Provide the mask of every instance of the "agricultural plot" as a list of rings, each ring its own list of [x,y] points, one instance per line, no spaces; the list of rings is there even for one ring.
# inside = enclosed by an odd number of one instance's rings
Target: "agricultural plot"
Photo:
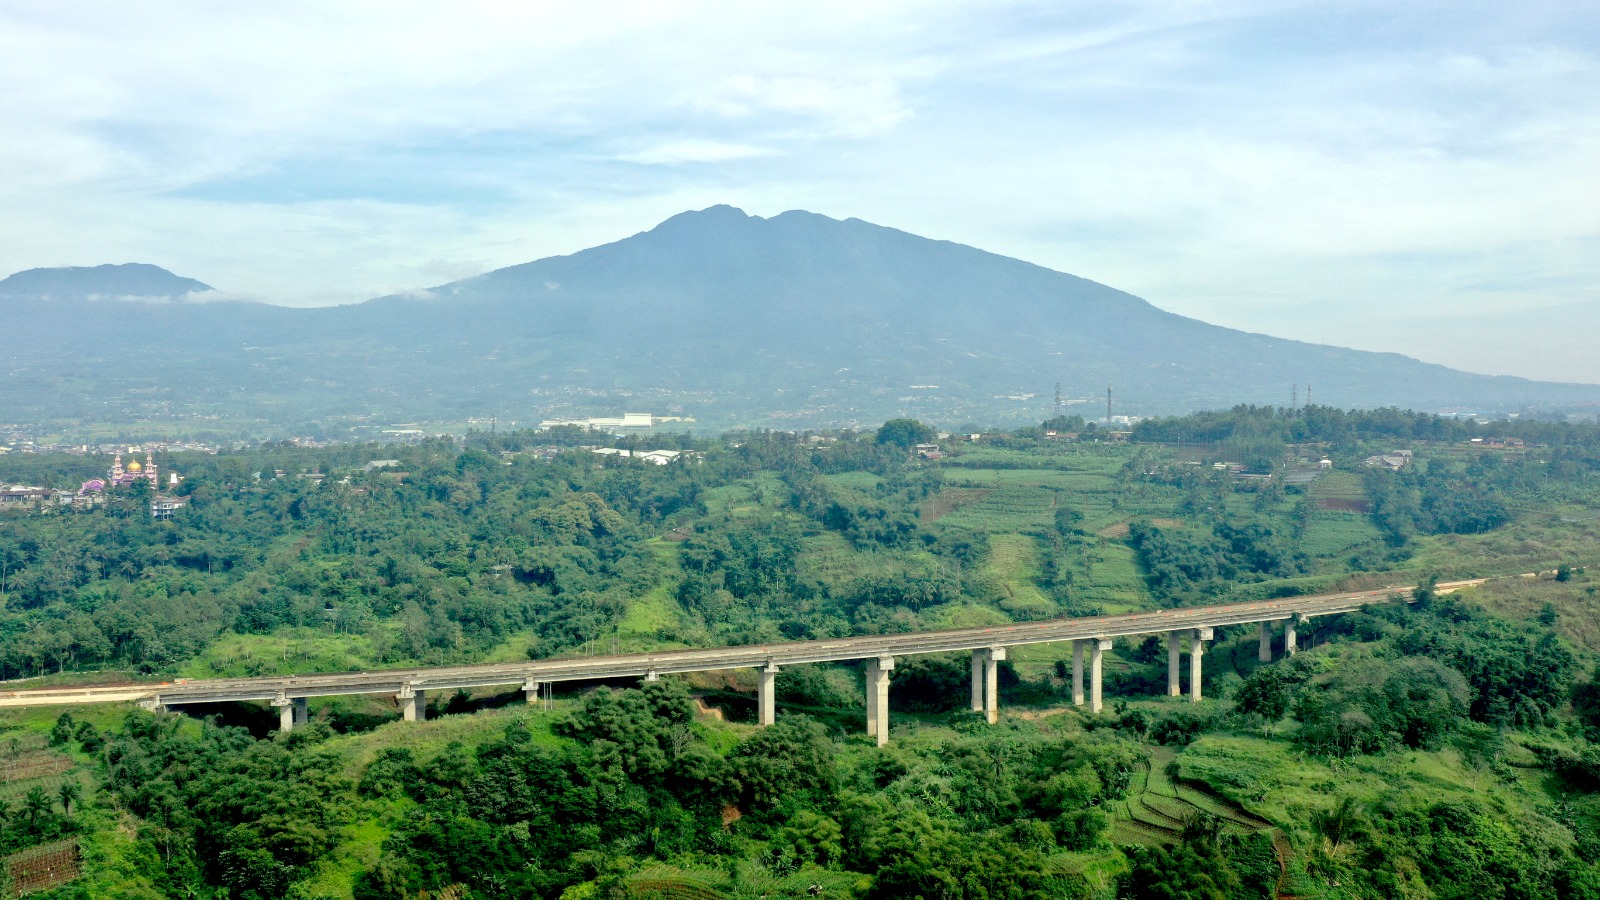
[[[1363,514],[1369,511],[1370,505],[1362,479],[1357,473],[1344,471],[1330,471],[1308,487],[1308,495],[1314,499],[1318,507],[1325,510],[1336,510]]]
[[[1381,539],[1381,534],[1366,516],[1352,513],[1321,511],[1310,520],[1300,544],[1300,549],[1311,556],[1319,558],[1335,558],[1344,556],[1356,548]]]
[[[51,889],[70,882],[80,874],[80,853],[77,841],[67,840],[31,848],[9,856],[5,861],[7,880],[5,897],[19,897]]]
[[[883,481],[880,477],[870,472],[862,471],[844,472],[822,476],[824,480],[836,486],[856,491],[865,492],[873,491]]]
[[[627,878],[628,896],[645,900],[720,900],[737,897],[764,897],[851,896],[857,876],[809,866],[781,876],[764,867],[739,868],[736,872],[710,869],[683,869],[663,864],[645,869]]]
[[[990,555],[986,570],[1005,595],[997,599],[1001,608],[1014,615],[1037,618],[1045,617],[1056,612],[1056,603],[1037,587],[1033,579],[1037,576],[1036,547],[1032,538],[1018,534],[992,534],[989,539]]]
[[[919,570],[932,561],[932,557],[925,553],[865,552],[854,549],[842,535],[833,531],[802,538],[802,549],[797,565],[801,577],[808,580],[815,579],[830,585],[839,585],[861,577],[883,577],[910,570]]]
[[[9,785],[25,781],[59,775],[69,770],[73,764],[70,758],[49,748],[43,736],[37,733],[8,739],[0,756],[0,785]]]
[[[1292,862],[1292,849],[1285,835],[1269,823],[1225,799],[1172,779],[1169,768],[1178,754],[1167,747],[1153,747],[1147,761],[1141,763],[1130,782],[1126,801],[1115,806],[1111,838],[1117,844],[1166,845],[1178,842],[1186,823],[1198,816],[1211,816],[1220,821],[1224,830],[1242,833],[1267,832],[1271,838],[1280,874],[1277,894],[1281,897]]]
[[[919,519],[926,524],[939,520],[965,505],[977,502],[992,492],[993,488],[968,488],[946,487],[939,492],[928,497],[919,507]]]
[[[976,502],[961,507],[940,520],[942,526],[967,529],[992,534],[1052,527],[1057,491],[1030,485],[1001,485]]]

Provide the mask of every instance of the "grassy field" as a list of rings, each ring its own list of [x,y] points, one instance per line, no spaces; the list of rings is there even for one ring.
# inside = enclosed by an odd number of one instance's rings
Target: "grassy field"
[[[1043,617],[1056,611],[1056,603],[1038,588],[1034,580],[1037,576],[1037,548],[1032,538],[1018,534],[991,535],[989,542],[990,553],[985,571],[1004,594],[997,602],[1002,610],[1015,615]]]
[[[374,667],[378,664],[372,652],[371,639],[365,635],[333,634],[309,628],[286,627],[268,635],[224,633],[211,643],[202,654],[185,664],[179,671],[182,678],[250,677],[288,672],[300,673],[341,672]]]
[[[1321,510],[1308,522],[1305,534],[1300,543],[1300,549],[1311,556],[1335,558],[1350,554],[1354,550],[1381,540],[1381,534],[1367,516],[1359,513],[1330,510]]]

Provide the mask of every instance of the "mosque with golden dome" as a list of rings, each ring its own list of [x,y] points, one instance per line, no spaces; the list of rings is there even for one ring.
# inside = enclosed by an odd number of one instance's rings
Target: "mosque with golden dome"
[[[147,451],[146,461],[142,464],[135,458],[130,458],[125,468],[121,452],[116,455],[109,474],[108,487],[124,487],[143,479],[148,481],[152,488],[161,487],[159,471],[152,454]]]

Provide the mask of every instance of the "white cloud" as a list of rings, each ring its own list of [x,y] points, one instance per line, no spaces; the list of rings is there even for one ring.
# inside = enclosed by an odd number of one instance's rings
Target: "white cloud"
[[[37,266],[142,259],[227,289],[295,304],[351,302],[617,239],[683,210],[727,201],[766,216],[794,207],[859,218],[1034,260],[1141,294],[1165,307],[1229,325],[1427,355],[1438,348],[1426,335],[1448,320],[1459,344],[1476,319],[1550,304],[1599,302],[1600,90],[1600,13],[1561,1],[1432,8],[1427,16],[1360,2],[884,3],[397,3],[226,5],[80,3],[66,7],[0,2],[0,249],[0,273]],[[1496,340],[1523,348],[1547,346],[1551,323],[1512,315],[1491,325]],[[1600,362],[1562,354],[1564,376],[1600,381]]]
[[[622,161],[646,165],[678,165],[690,163],[724,162],[762,156],[771,155],[771,151],[753,145],[709,140],[686,139],[664,142],[636,152],[619,154],[616,158]]]

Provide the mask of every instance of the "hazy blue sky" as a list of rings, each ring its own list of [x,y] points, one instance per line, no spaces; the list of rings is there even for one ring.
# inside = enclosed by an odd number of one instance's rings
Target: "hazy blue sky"
[[[727,202],[763,216],[794,208],[871,221],[1026,259],[1134,292],[1167,309],[1247,330],[1417,356],[1477,371],[1600,382],[1600,4],[1589,2],[1383,2],[913,3],[881,2],[729,3],[48,3],[0,1],[0,273],[39,266],[148,261],[246,297],[301,305],[354,301],[618,239],[682,210]]]

